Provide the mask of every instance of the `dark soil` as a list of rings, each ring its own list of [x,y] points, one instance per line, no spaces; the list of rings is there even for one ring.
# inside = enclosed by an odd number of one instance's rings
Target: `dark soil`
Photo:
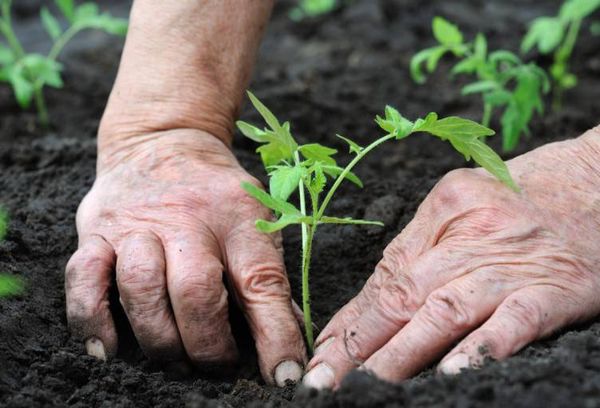
[[[0,243],[0,271],[22,275],[28,282],[27,292],[21,297],[0,300],[0,405],[14,407],[58,406],[189,407],[295,406],[304,407],[401,406],[433,406],[440,407],[503,406],[531,407],[600,406],[600,322],[581,327],[532,345],[504,363],[491,362],[479,370],[443,378],[429,371],[400,385],[385,384],[362,374],[352,374],[338,393],[318,393],[289,386],[283,390],[265,386],[257,371],[252,345],[241,327],[240,344],[245,345],[241,367],[223,378],[202,371],[186,376],[151,365],[142,355],[123,324],[119,357],[106,364],[85,356],[82,344],[71,339],[66,326],[63,281],[63,269],[77,242],[74,220],[77,205],[95,179],[95,132],[114,77],[121,47],[120,41],[92,34],[83,37],[66,58],[66,88],[48,92],[54,126],[49,133],[36,128],[34,113],[19,111],[8,88],[0,85],[0,203],[11,212],[10,232],[5,242]],[[390,103],[412,119],[434,110],[443,115],[457,114],[477,119],[480,115],[478,99],[459,98],[460,81],[447,81],[447,64],[423,87],[411,83],[407,69],[411,55],[431,43],[430,22],[434,15],[443,15],[459,23],[469,35],[483,30],[494,45],[516,50],[527,23],[536,16],[556,12],[559,0],[448,1],[388,0],[358,0],[326,17],[294,25],[286,17],[287,2],[280,2],[265,40],[252,89],[283,118],[291,120],[296,135],[344,148],[333,136],[337,131],[364,142],[378,135],[372,117]],[[466,164],[444,144],[424,138],[415,138],[377,151],[356,170],[367,184],[362,192],[348,185],[335,200],[333,211],[344,215],[382,219],[387,226],[381,230],[350,227],[324,228],[318,233],[312,276],[314,314],[320,327],[363,286],[387,243],[405,226],[428,191],[445,172]],[[575,53],[573,67],[580,78],[580,86],[567,94],[564,111],[533,121],[531,139],[522,144],[517,154],[553,140],[575,137],[596,124],[600,114],[600,43],[585,31]],[[299,233],[292,229],[285,234],[286,260],[296,299],[299,299]],[[258,177],[263,175],[252,144],[238,138],[236,153],[245,166]],[[30,27],[37,12],[38,1],[19,1],[19,27]],[[259,119],[247,108],[243,116],[250,121]],[[126,2],[111,1],[113,6],[126,11]]]

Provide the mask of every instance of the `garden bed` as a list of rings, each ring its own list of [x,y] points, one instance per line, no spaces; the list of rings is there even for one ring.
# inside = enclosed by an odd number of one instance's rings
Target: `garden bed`
[[[29,283],[24,296],[0,300],[0,407],[60,406],[191,407],[295,406],[302,407],[400,406],[415,407],[521,406],[526,407],[600,406],[600,323],[591,323],[530,346],[506,362],[489,362],[481,370],[465,372],[455,377],[440,377],[432,369],[400,385],[388,385],[361,374],[352,374],[337,394],[265,386],[259,375],[251,341],[239,316],[233,316],[243,359],[235,370],[219,377],[204,371],[183,373],[154,366],[143,357],[121,313],[119,358],[105,364],[85,355],[83,345],[69,337],[66,323],[63,281],[63,268],[78,242],[73,218],[78,204],[93,182],[95,169],[95,131],[114,78],[121,48],[117,40],[93,35],[84,37],[66,58],[66,89],[47,93],[54,128],[47,134],[36,127],[34,114],[20,111],[7,87],[0,86],[0,201],[12,215],[7,241],[0,243],[0,271],[22,275]],[[390,103],[408,117],[425,116],[429,111],[480,119],[479,98],[460,98],[461,81],[448,81],[446,64],[423,86],[414,85],[408,73],[409,58],[417,51],[432,44],[430,26],[433,15],[442,15],[459,24],[469,35],[483,30],[493,46],[516,50],[528,22],[537,16],[554,14],[561,2],[552,0],[456,1],[358,0],[328,16],[295,24],[286,17],[287,1],[279,3],[262,48],[252,89],[282,120],[291,120],[296,137],[347,149],[333,134],[343,133],[363,144],[379,135],[372,118]],[[311,282],[315,320],[320,327],[360,289],[378,261],[386,244],[409,222],[419,204],[442,175],[465,164],[444,142],[414,136],[405,143],[392,144],[371,154],[356,170],[366,184],[363,192],[347,184],[333,202],[332,213],[385,221],[386,228],[324,227],[317,233]],[[533,120],[531,138],[522,143],[515,155],[550,141],[575,137],[596,124],[600,118],[600,41],[585,30],[574,54],[573,68],[581,84],[566,95],[563,111]],[[300,297],[299,255],[300,237],[298,228],[285,231],[286,262],[296,300]],[[260,177],[264,174],[253,143],[238,136],[234,150],[248,171]],[[34,5],[21,9],[19,24],[26,25],[37,15],[36,2],[22,2]],[[247,105],[243,118],[254,123],[259,118]],[[123,9],[123,2],[113,1],[115,7]]]

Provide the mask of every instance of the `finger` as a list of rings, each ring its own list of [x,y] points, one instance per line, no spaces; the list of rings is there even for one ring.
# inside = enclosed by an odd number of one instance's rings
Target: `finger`
[[[210,232],[206,231],[201,234],[192,236],[180,236],[169,240],[165,248],[167,267],[167,286],[178,329],[186,352],[192,361],[197,364],[231,364],[238,358],[237,349],[228,319],[228,309],[227,292],[223,284],[222,277],[223,266],[220,260],[220,251]]]
[[[390,275],[382,285],[375,296],[371,298],[358,317],[340,329],[326,341],[321,343],[315,352],[315,355],[307,367],[309,371],[304,380],[305,385],[315,388],[330,388],[338,385],[349,371],[359,366],[384,345],[406,325],[421,306],[430,293],[469,272],[469,266],[464,261],[464,254],[440,244],[424,254],[405,268]],[[384,262],[379,268],[387,267]]]
[[[365,362],[364,367],[382,379],[390,381],[397,381],[410,377],[424,368],[466,334],[477,327],[490,316],[499,304],[511,293],[518,289],[518,284],[510,280],[499,280],[489,279],[490,274],[497,277],[498,273],[481,270],[455,280],[430,294],[423,305],[406,325],[391,339]]]
[[[66,267],[65,274],[65,283],[67,318],[71,330],[74,336],[84,341],[87,353],[102,360],[112,357],[116,354],[118,345],[117,335],[109,305],[109,291],[115,260],[115,254],[113,248],[101,236],[93,235],[86,239],[72,256]]]
[[[180,338],[168,298],[166,279],[166,267],[163,247],[158,237],[151,232],[134,234],[125,239],[119,248],[116,268],[117,272],[116,276],[121,302],[140,346],[146,355],[154,360],[168,361],[183,360],[185,356]]]
[[[367,281],[359,294],[355,297],[340,310],[335,315],[319,335],[315,342],[317,348],[324,342],[333,337],[340,337],[348,328],[364,311],[368,310],[379,294],[379,290],[388,280],[393,278],[408,265],[415,261],[418,257],[435,244],[434,231],[430,222],[430,218],[424,215],[429,212],[426,206],[421,206],[414,218],[392,242],[384,250],[383,257],[376,267],[375,271]]]
[[[560,328],[572,323],[579,317],[584,318],[579,302],[564,301],[569,298],[563,289],[547,286],[531,286],[516,292],[505,299],[490,318],[480,328],[473,332],[457,345],[442,361],[439,366],[439,371],[446,374],[455,374],[466,368],[479,368],[487,358],[502,360],[514,354],[526,345],[534,341],[547,336]]]
[[[261,372],[266,382],[284,386],[287,380],[297,382],[302,377],[306,354],[302,333],[296,319],[292,304],[290,289],[281,252],[277,248],[276,236],[259,233],[252,222],[239,227],[228,236],[225,245],[228,261],[228,269],[239,302],[245,314],[255,341]]]

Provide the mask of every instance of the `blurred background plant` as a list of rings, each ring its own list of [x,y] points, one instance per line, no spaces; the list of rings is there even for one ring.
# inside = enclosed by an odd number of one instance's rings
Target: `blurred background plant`
[[[21,294],[24,290],[24,283],[22,279],[18,276],[0,273],[0,298],[15,295]],[[5,238],[8,228],[8,213],[4,209],[0,208],[0,242]]]
[[[80,32],[87,29],[95,29],[102,30],[110,34],[122,36],[126,34],[128,24],[126,19],[116,18],[107,13],[101,13],[97,4],[90,1],[77,6],[73,0],[55,0],[56,7],[62,16],[64,24],[45,7],[41,8],[40,19],[45,29],[52,40],[53,44],[47,55],[27,52],[13,29],[11,14],[12,0],[0,0],[0,34],[4,41],[0,43],[0,82],[6,82],[11,85],[17,102],[23,109],[27,109],[34,100],[38,114],[39,122],[43,127],[47,127],[49,123],[49,116],[43,92],[45,86],[63,88],[62,65],[57,60],[64,48],[72,38]]]

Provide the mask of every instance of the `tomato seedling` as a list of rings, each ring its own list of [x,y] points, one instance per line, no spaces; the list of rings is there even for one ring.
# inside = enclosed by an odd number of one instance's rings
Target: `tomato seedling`
[[[0,274],[0,298],[10,296],[17,295],[23,292],[24,288],[24,282],[20,277],[12,275],[4,274]],[[4,239],[6,235],[8,226],[8,215],[6,211],[0,208],[0,242]]]
[[[554,83],[554,90],[553,107],[557,110],[561,108],[563,93],[577,85],[577,77],[569,69],[569,61],[577,41],[583,20],[600,8],[600,0],[567,0],[563,4],[557,16],[553,17],[539,17],[532,22],[528,32],[524,38],[521,47],[522,52],[526,53],[536,47],[540,53],[545,54],[554,53],[553,63],[550,69],[550,74]]]
[[[464,74],[476,76],[478,80],[463,87],[462,95],[481,94],[483,101],[483,111],[482,124],[488,127],[495,108],[503,109],[501,120],[504,151],[511,151],[516,147],[522,134],[529,134],[528,125],[536,111],[541,114],[544,108],[543,94],[549,92],[550,86],[546,73],[539,67],[532,63],[525,64],[513,53],[505,50],[489,51],[486,38],[482,33],[478,34],[473,42],[465,42],[463,34],[455,25],[440,17],[434,17],[432,26],[434,36],[439,45],[418,52],[412,59],[410,69],[413,80],[420,84],[425,83],[426,77],[423,71],[423,65],[429,74],[436,69],[441,58],[447,54],[451,54],[460,60],[451,71],[451,75]]]
[[[86,29],[99,29],[111,34],[123,36],[127,30],[127,20],[113,17],[108,13],[100,13],[97,4],[89,2],[76,6],[73,0],[55,0],[55,4],[67,22],[67,28],[63,27],[56,17],[45,6],[41,11],[41,21],[45,29],[53,41],[53,45],[47,55],[36,53],[27,53],[14,32],[11,16],[11,10],[12,0],[0,0],[0,33],[5,40],[5,44],[0,43],[0,82],[8,82],[12,87],[17,101],[23,109],[28,108],[34,100],[40,123],[45,127],[49,122],[48,112],[43,93],[43,87],[48,86],[62,89],[63,81],[61,76],[62,66],[57,60],[67,43],[79,32]]]
[[[338,150],[317,143],[299,144],[292,135],[289,122],[280,123],[274,114],[252,94],[248,92],[251,102],[269,127],[262,129],[240,120],[236,124],[243,135],[262,145],[257,149],[269,177],[269,193],[250,183],[241,184],[245,191],[261,203],[275,212],[277,220],[256,220],[256,227],[260,232],[273,233],[291,225],[300,225],[302,236],[302,300],[306,340],[310,350],[313,346],[313,333],[310,303],[309,274],[314,237],[318,226],[324,224],[384,225],[378,221],[353,219],[348,217],[338,217],[327,214],[327,209],[341,183],[346,179],[362,188],[362,181],[351,171],[370,151],[390,140],[400,140],[417,133],[427,133],[448,142],[468,160],[472,159],[513,190],[519,191],[502,159],[483,141],[484,137],[494,135],[494,131],[475,122],[458,117],[450,117],[439,119],[437,113],[430,113],[424,118],[413,122],[405,118],[394,107],[386,106],[384,117],[377,116],[376,122],[386,134],[364,147],[341,135],[336,135],[348,144],[350,153],[355,157],[344,167],[339,166],[335,158]],[[289,201],[296,191],[298,195],[299,208]]]

